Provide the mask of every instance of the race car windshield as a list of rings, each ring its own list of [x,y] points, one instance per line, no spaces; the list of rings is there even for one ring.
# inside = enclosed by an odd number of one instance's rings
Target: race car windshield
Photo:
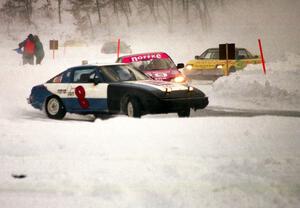
[[[130,64],[134,67],[142,71],[146,71],[157,70],[169,69],[176,68],[176,67],[173,61],[169,58],[164,58],[166,59],[156,59],[148,60],[133,62]]]
[[[101,75],[102,73],[103,79],[107,82],[116,82],[127,81],[144,80],[149,79],[149,77],[143,73],[129,66],[115,65],[113,66],[102,66],[100,70]]]

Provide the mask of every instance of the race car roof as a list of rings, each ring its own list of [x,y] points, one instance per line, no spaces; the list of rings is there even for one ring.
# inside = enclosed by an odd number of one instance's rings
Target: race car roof
[[[119,57],[119,60],[118,58],[117,62],[128,63],[139,61],[143,61],[155,59],[163,59],[170,58],[168,54],[164,52],[147,52],[149,53],[145,53],[133,54]]]
[[[92,63],[84,65],[79,65],[82,66],[106,66],[121,65],[127,65],[124,63],[114,63],[116,62],[108,63],[101,63],[95,62],[93,63]]]

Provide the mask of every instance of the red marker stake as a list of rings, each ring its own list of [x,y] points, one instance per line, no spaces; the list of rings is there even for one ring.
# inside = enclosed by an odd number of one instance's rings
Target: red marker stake
[[[258,40],[260,51],[261,58],[263,69],[264,74],[266,74],[265,60],[264,59],[263,52],[262,48],[261,41],[259,38]]]
[[[117,58],[119,58],[120,52],[120,39],[118,39],[117,53]]]

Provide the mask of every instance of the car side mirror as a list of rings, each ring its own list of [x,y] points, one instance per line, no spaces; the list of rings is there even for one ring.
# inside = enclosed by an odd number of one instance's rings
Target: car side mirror
[[[258,55],[254,55],[254,58],[259,58],[259,56]]]
[[[184,68],[184,64],[182,63],[178,63],[177,65],[177,69],[179,69]]]
[[[195,58],[196,60],[201,59],[200,56],[196,55]]]

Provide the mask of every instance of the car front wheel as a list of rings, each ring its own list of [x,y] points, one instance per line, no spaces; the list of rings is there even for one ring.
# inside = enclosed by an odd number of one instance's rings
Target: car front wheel
[[[128,102],[127,103],[126,107],[127,115],[130,117],[136,118],[140,118],[141,116],[141,108],[137,99],[133,98],[130,98]]]
[[[47,100],[45,108],[47,116],[50,118],[55,119],[63,119],[66,113],[65,109],[61,101],[58,97],[51,97]]]
[[[187,109],[183,109],[177,112],[179,118],[180,117],[189,117],[190,115],[190,108],[185,108]]]

